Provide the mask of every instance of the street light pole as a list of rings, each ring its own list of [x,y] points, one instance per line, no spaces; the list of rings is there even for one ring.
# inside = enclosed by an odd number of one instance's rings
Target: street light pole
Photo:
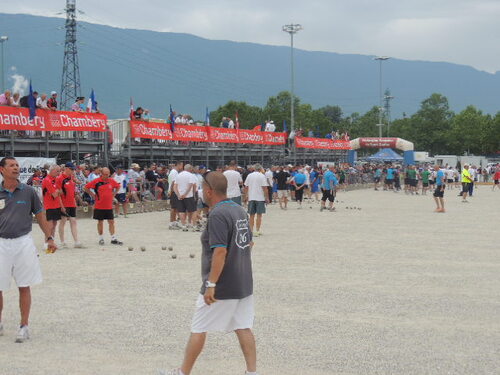
[[[4,53],[4,43],[8,40],[8,36],[0,36],[1,54],[1,64],[2,62],[1,71],[1,92],[3,93],[5,90],[5,81],[4,72],[5,68]]]
[[[382,136],[383,116],[383,100],[382,79],[382,62],[387,60],[390,58],[386,56],[380,56],[373,59],[379,61],[379,97],[380,101],[379,108],[379,122],[377,125],[379,128],[379,138],[383,137]]]
[[[291,24],[287,25],[284,25],[282,28],[283,31],[289,33],[291,38],[291,59],[290,61],[291,65],[291,133],[295,133],[295,129],[294,106],[294,49],[294,34],[303,29],[303,27],[299,24]],[[294,151],[294,161],[296,158],[296,152]],[[295,140],[294,142],[294,150],[295,150]]]

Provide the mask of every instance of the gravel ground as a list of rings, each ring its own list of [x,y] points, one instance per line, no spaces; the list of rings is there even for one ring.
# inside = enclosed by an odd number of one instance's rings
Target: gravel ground
[[[265,217],[264,235],[256,240],[254,259],[256,310],[255,334],[257,338],[260,374],[278,375],[369,374],[498,374],[500,365],[500,262],[498,232],[500,192],[492,193],[489,187],[480,187],[470,204],[461,204],[455,190],[446,193],[448,213],[436,214],[431,196],[410,196],[381,191],[365,190],[340,193],[337,212],[320,212],[318,203],[298,211],[293,203],[286,213],[273,205]],[[52,255],[40,254],[45,281],[34,288],[31,327],[32,339],[23,345],[13,343],[18,320],[17,291],[13,288],[4,295],[4,316],[5,336],[0,338],[0,375],[155,374],[158,368],[172,368],[180,363],[188,334],[195,300],[200,284],[200,256],[199,233],[185,233],[166,230],[167,212],[156,212],[117,219],[118,234],[125,243],[123,247],[97,246],[93,220],[80,220],[79,225],[82,240],[88,244],[88,249],[64,249]],[[193,374],[244,374],[244,363],[234,334],[211,334]],[[33,233],[41,248],[42,236],[37,228]],[[160,250],[161,246],[174,246],[174,252]]]

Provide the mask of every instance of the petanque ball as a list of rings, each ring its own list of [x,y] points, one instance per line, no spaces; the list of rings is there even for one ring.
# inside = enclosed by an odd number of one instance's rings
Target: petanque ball
[[[168,249],[169,251],[173,251],[173,247],[171,246],[169,246]]]
[[[176,254],[172,254],[171,258],[172,256],[172,259],[176,259],[177,257],[177,255]]]
[[[190,258],[195,258],[195,254],[193,253],[191,253],[190,256]]]
[[[128,251],[132,251],[135,249],[133,247],[129,246],[128,249]]]
[[[167,250],[167,247],[166,246],[162,246],[161,249],[163,250]]]
[[[146,251],[146,247],[145,246],[141,246],[141,251],[144,251],[142,252]]]

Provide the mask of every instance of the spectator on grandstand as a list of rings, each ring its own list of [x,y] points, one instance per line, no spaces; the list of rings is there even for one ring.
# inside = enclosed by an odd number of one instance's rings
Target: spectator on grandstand
[[[270,120],[272,121],[267,121],[265,125],[264,131],[269,132],[274,132],[276,129],[274,122],[274,121]]]
[[[19,101],[19,106],[25,108],[29,108],[29,95],[24,95],[26,96],[21,97]],[[36,91],[33,92],[33,97],[35,98],[35,102],[38,97],[38,92]]]
[[[137,120],[141,120],[143,115],[144,111],[142,107],[137,107],[137,108],[133,113],[132,115],[133,119]]]
[[[58,106],[57,99],[57,92],[53,91],[51,93],[51,97],[48,99],[47,104],[48,109],[55,110],[57,110]]]
[[[229,124],[228,119],[225,117],[223,117],[221,122],[220,125],[221,128],[228,128]]]
[[[47,95],[44,93],[42,93],[36,100],[36,106],[37,108],[46,109],[48,108],[47,103]]]
[[[83,112],[85,111],[82,107],[84,101],[84,97],[77,97],[75,101],[72,105],[71,107],[71,111],[78,112]]]
[[[234,121],[230,118],[228,118],[228,128],[230,129],[234,129],[235,127]]]
[[[87,182],[91,182],[95,179],[99,177],[100,175],[101,168],[97,166],[95,166],[92,170],[92,171],[89,175],[87,179]]]
[[[144,109],[143,116],[142,114],[142,119],[145,121],[150,121],[151,117],[150,115],[150,111],[148,109]]]
[[[7,106],[11,105],[10,104],[11,95],[11,91],[10,90],[6,90],[3,94],[0,95],[0,105]]]
[[[10,105],[14,107],[20,107],[20,95],[17,91],[16,93],[14,93],[10,99]]]
[[[140,200],[138,195],[137,193],[139,184],[141,183],[142,179],[139,173],[140,167],[137,163],[132,163],[127,173],[127,185],[129,194],[133,201],[133,202],[137,202]]]

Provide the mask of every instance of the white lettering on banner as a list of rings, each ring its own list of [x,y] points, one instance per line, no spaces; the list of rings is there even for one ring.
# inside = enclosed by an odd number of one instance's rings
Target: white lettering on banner
[[[143,124],[142,123],[138,124],[134,124],[134,130],[142,135],[156,136],[163,137],[171,139],[172,138],[172,134],[170,129],[168,129],[157,127],[147,127]]]
[[[23,126],[38,127],[41,129],[45,129],[45,121],[43,117],[35,116],[33,120],[29,120],[29,116],[25,116],[23,113],[19,112],[18,114],[6,114],[0,115],[0,125],[18,125]]]
[[[184,128],[180,127],[176,127],[175,132],[177,134],[182,138],[201,138],[204,140],[208,140],[207,133],[203,130],[191,130]]]
[[[240,139],[244,141],[248,141],[261,142],[263,141],[263,137],[262,135],[257,133],[253,133],[241,132],[240,135]]]
[[[274,143],[278,143],[282,144],[285,143],[285,139],[284,135],[280,134],[274,135],[275,134],[266,133],[265,136],[265,141],[267,142]]]
[[[215,135],[215,140],[232,140],[238,142],[238,137],[236,133],[227,133],[222,131],[216,130],[214,131],[212,131],[212,135]]]
[[[83,117],[73,118],[67,115],[61,114],[57,116],[60,118],[55,121],[53,116],[51,116],[51,121],[59,123],[63,127],[68,127],[91,128],[99,128],[104,130],[106,127],[106,121],[101,119],[96,119],[90,118],[84,115]]]

